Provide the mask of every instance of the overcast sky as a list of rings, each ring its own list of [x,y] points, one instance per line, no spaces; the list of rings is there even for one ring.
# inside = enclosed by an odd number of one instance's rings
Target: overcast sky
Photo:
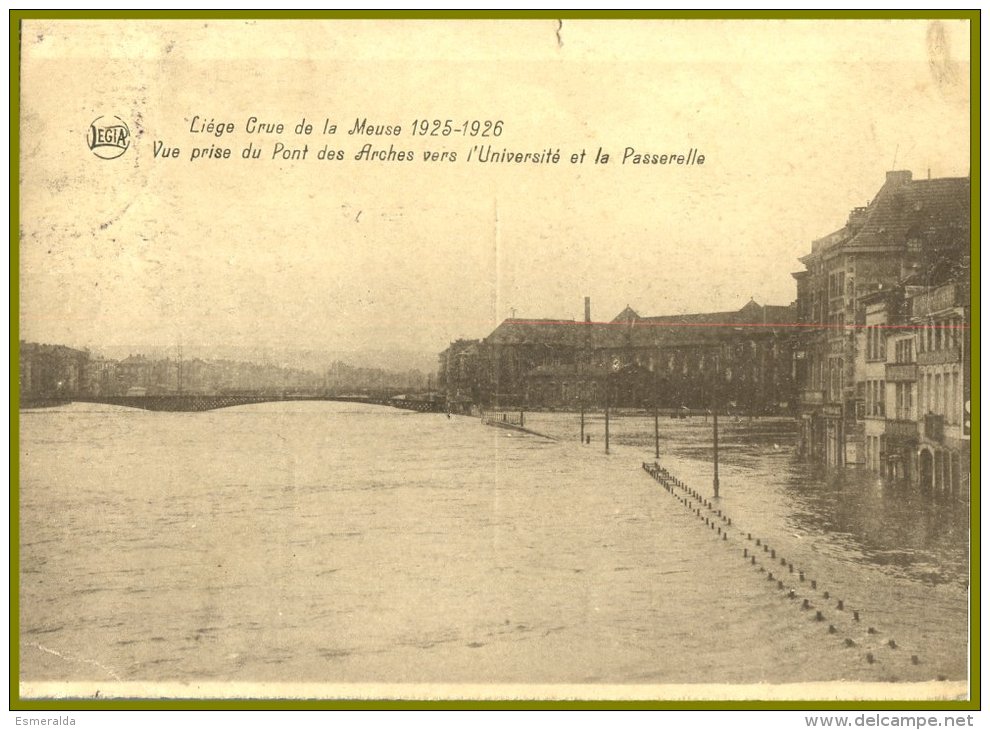
[[[591,22],[550,20],[485,22],[33,22],[25,25],[22,74],[20,295],[21,339],[76,345],[223,345],[343,350],[380,346],[439,352],[452,338],[485,336],[506,316],[580,318],[589,295],[595,320],[609,320],[628,304],[645,315],[737,309],[749,300],[784,305],[794,299],[793,273],[814,239],[841,227],[852,207],[868,203],[893,167],[935,177],[969,175],[969,25],[959,21]],[[479,139],[410,137],[413,119],[503,120],[503,134],[483,142],[514,151],[561,150],[559,165],[484,165],[463,159]],[[85,145],[88,126],[99,115],[119,115],[132,131],[132,146],[117,160],[98,160]],[[625,146],[647,154],[696,150],[707,160],[691,167],[620,164]],[[413,163],[359,162],[351,159],[364,143],[416,152]],[[346,133],[356,118],[403,127],[401,136],[357,140]],[[194,117],[234,122],[237,132],[219,138],[189,130]],[[307,161],[272,162],[269,154],[274,142],[310,147]],[[252,137],[243,130],[249,116],[286,124],[286,133]],[[231,146],[234,159],[188,161],[192,146]],[[457,152],[457,163],[423,163],[425,150]],[[155,140],[182,150],[178,161],[153,157]],[[264,146],[261,161],[238,159],[251,140]],[[345,151],[345,161],[315,160],[324,145]],[[305,139],[290,132],[303,116],[317,128]],[[599,146],[612,155],[608,166],[592,163]],[[327,116],[339,126],[336,136],[320,135]],[[570,154],[587,150],[584,164],[571,165]]]

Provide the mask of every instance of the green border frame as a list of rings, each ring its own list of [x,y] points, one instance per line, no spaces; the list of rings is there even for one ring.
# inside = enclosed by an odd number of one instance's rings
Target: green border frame
[[[150,710],[518,710],[784,710],[814,712],[867,710],[916,712],[926,710],[957,712],[981,709],[980,617],[980,524],[979,455],[980,247],[980,115],[981,45],[980,10],[834,10],[673,10],[669,11],[597,10],[453,10],[449,11],[409,10],[322,11],[318,10],[13,10],[9,10],[10,208],[9,251],[10,319],[9,580],[10,597],[9,711]],[[811,20],[851,19],[961,19],[970,21],[971,263],[971,334],[970,369],[972,413],[971,445],[970,646],[970,699],[957,701],[733,701],[459,700],[349,700],[82,699],[21,699],[19,692],[19,424],[19,216],[20,22],[29,19],[149,20],[154,19],[425,19],[704,19],[711,20],[780,19]]]

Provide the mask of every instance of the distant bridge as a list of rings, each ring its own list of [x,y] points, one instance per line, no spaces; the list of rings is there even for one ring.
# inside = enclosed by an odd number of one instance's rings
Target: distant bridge
[[[73,397],[73,401],[122,406],[152,411],[181,412],[197,412],[253,404],[273,402],[295,402],[310,401],[359,403],[386,406],[422,412],[441,412],[445,410],[443,404],[432,400],[415,400],[381,396],[272,393],[274,394],[181,394],[135,395],[89,397]]]

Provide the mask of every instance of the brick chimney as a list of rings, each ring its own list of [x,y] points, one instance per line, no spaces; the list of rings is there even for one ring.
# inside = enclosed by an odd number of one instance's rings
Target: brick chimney
[[[591,319],[591,302],[590,297],[584,297],[585,323],[590,325]]]
[[[900,170],[898,171],[888,171],[886,174],[886,183],[890,185],[902,185],[912,181],[912,173],[908,170]]]

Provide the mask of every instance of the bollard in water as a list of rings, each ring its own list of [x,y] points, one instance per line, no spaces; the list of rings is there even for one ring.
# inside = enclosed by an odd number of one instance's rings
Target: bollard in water
[[[843,641],[847,647],[851,647],[855,645],[855,643],[852,638],[847,638]]]
[[[868,634],[876,634],[877,632],[875,628],[873,627],[868,627]]]
[[[838,600],[837,606],[838,610],[844,610],[844,603],[842,599]]]
[[[803,571],[800,571],[799,574],[799,578],[800,582],[804,582],[805,578]]]
[[[853,614],[854,621],[857,621],[857,623],[860,619],[859,613],[858,611],[854,611]]]
[[[823,593],[823,597],[827,600],[830,596],[828,591],[824,591]]]
[[[824,617],[821,611],[819,610],[820,611],[816,611],[815,620],[818,621],[823,621]]]
[[[796,597],[796,593],[792,588],[788,593],[788,598],[793,599],[797,598]]]
[[[895,640],[894,639],[890,639],[888,643],[888,646],[893,649],[897,648],[897,644]]]
[[[918,665],[920,662],[919,658],[916,654],[911,656],[911,661],[913,665]]]
[[[782,581],[778,579],[777,584],[778,589],[783,589],[784,585]]]
[[[731,527],[732,522],[731,518],[728,518],[728,522],[727,522]]]
[[[867,662],[871,664],[874,663],[875,659],[873,654],[871,653],[867,653],[866,656]]]
[[[772,560],[776,558],[775,551],[776,550],[771,550],[770,552]]]
[[[726,541],[727,539],[727,533],[723,533],[722,536],[723,541]]]
[[[748,548],[744,548],[743,558],[748,557]]]
[[[756,559],[755,555],[751,557],[751,564],[756,564]]]
[[[837,629],[834,625],[830,624],[828,630],[828,634],[833,634],[837,633]]]
[[[775,580],[772,572],[768,572],[768,576],[767,577],[769,581]]]
[[[787,564],[786,559],[782,557],[780,560],[780,564],[783,566]]]
[[[761,545],[761,540],[758,538],[756,541],[756,545],[759,546]]]

